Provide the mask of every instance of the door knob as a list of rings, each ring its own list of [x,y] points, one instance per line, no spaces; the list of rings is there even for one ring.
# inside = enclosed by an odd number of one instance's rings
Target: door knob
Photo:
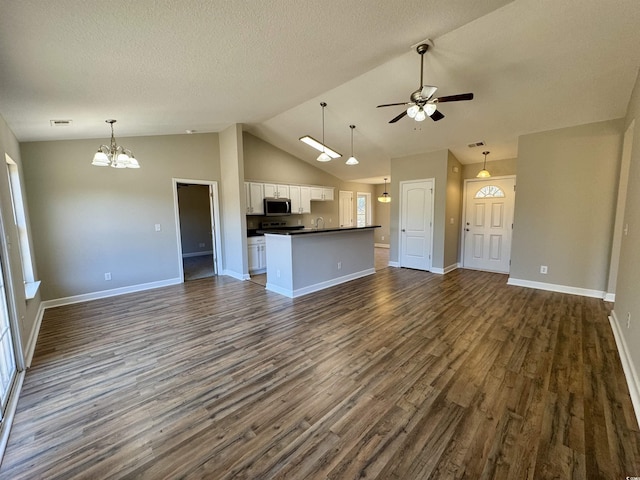
[[[402,232],[406,232],[406,230],[404,229],[402,229]]]
[[[468,228],[465,229],[467,232],[470,231]]]

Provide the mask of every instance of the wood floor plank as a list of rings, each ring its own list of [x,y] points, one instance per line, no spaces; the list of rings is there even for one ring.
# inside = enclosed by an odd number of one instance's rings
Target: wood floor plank
[[[0,479],[174,479],[421,479],[457,479],[622,478],[640,475],[640,433],[607,316],[610,306],[600,300],[506,285],[506,275],[460,270],[442,276],[408,269],[380,268],[376,274],[293,300],[267,291],[261,285],[220,276],[169,287],[46,310],[31,367],[27,372],[6,453],[0,468]]]

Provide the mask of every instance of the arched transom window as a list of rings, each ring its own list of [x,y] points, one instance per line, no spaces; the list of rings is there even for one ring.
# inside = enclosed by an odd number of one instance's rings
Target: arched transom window
[[[493,185],[483,186],[475,195],[475,198],[501,198],[505,197],[504,191],[500,187]]]

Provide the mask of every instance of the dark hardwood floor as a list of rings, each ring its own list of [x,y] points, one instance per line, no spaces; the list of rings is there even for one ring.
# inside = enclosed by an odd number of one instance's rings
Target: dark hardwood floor
[[[1,479],[234,478],[257,479],[486,479],[619,479],[640,475],[640,435],[607,316],[610,305],[596,299],[508,286],[504,275],[458,270],[444,276],[404,269],[384,268],[373,275],[294,300],[271,293],[255,283],[213,277],[166,288],[46,310],[32,367],[28,371],[0,474]]]

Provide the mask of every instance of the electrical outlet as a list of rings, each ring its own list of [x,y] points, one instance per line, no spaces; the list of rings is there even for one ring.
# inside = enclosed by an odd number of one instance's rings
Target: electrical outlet
[[[381,240],[384,241],[385,237],[383,236],[381,236]]]
[[[106,272],[104,275],[104,276],[105,281],[109,281],[113,278],[111,278],[111,274],[110,272]]]
[[[160,232],[161,230],[161,224],[155,224],[155,230],[156,232]]]
[[[340,270],[342,266],[342,264],[343,263],[339,262],[337,264],[337,269]]]
[[[278,269],[276,272],[277,279],[278,278],[280,278],[281,274],[280,270]]]
[[[627,328],[630,328],[631,315],[630,312],[627,312]]]
[[[543,274],[547,274],[548,272],[548,267],[545,265],[541,265],[540,268],[540,273]]]
[[[198,245],[200,249],[201,248],[205,247],[205,243],[204,242],[200,242]]]

